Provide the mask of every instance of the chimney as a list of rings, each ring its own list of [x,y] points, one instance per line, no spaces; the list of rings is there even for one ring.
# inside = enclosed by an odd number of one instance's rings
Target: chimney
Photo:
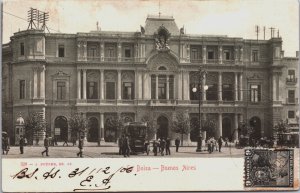
[[[299,55],[299,51],[296,51],[296,56],[298,59]]]

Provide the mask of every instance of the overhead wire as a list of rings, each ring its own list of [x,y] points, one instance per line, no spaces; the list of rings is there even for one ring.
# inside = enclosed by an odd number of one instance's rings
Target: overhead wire
[[[28,20],[21,17],[5,11],[2,11],[2,12],[17,18],[22,20],[26,21]],[[47,28],[52,31],[59,32],[58,30],[53,29],[49,27]]]

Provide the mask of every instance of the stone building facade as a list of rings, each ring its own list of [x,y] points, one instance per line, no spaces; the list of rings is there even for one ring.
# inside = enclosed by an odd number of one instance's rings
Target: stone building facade
[[[15,121],[21,115],[25,120],[30,112],[40,112],[45,118],[49,126],[48,133],[55,136],[55,128],[60,128],[59,139],[71,138],[70,129],[68,129],[67,118],[78,111],[89,120],[92,126],[88,130],[87,141],[94,141],[102,140],[113,141],[117,138],[115,128],[109,128],[106,123],[110,118],[119,115],[123,117],[128,121],[140,121],[143,116],[151,116],[157,131],[157,137],[169,137],[173,139],[179,135],[172,131],[171,125],[175,112],[186,112],[194,123],[198,118],[199,95],[202,101],[201,111],[203,119],[213,120],[216,124],[215,137],[221,136],[236,139],[234,132],[238,127],[240,122],[247,122],[254,127],[255,137],[271,136],[273,126],[281,119],[296,120],[298,105],[298,58],[285,58],[282,49],[282,39],[274,37],[268,40],[255,40],[223,36],[192,35],[184,34],[184,30],[178,28],[173,17],[166,17],[148,16],[145,25],[140,32],[128,32],[94,31],[87,33],[66,34],[60,33],[48,33],[38,30],[27,30],[14,33],[9,44],[2,45],[3,51],[2,71],[3,75],[2,104],[3,129],[8,131],[13,140],[16,140]],[[201,86],[201,95],[192,91],[192,87],[200,87],[197,72],[201,65],[207,72]],[[184,137],[187,142],[196,140],[195,131],[199,128],[192,128],[191,134]],[[208,89],[203,89],[206,84]]]

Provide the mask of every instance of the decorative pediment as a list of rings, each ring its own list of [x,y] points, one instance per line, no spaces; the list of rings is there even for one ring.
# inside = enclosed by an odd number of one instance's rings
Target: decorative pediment
[[[263,79],[262,76],[263,78],[262,74],[256,73],[254,73],[250,75],[249,74],[248,79],[256,80],[259,79]]]
[[[58,72],[57,70],[57,73],[51,76],[54,76],[63,77],[70,76],[69,74],[62,72],[64,71],[59,70]]]
[[[163,68],[163,66],[166,70],[171,71],[176,71],[177,69],[177,65],[178,63],[174,56],[167,52],[159,52],[155,55],[154,55],[148,60],[147,65],[149,69],[153,71],[157,71]]]
[[[122,73],[122,81],[134,82],[134,77],[135,79],[134,74],[132,71],[125,71],[123,72]]]
[[[169,45],[168,47],[169,39],[171,35],[167,29],[166,29],[162,24],[154,35],[155,37],[156,49],[159,51],[166,51],[170,50]]]

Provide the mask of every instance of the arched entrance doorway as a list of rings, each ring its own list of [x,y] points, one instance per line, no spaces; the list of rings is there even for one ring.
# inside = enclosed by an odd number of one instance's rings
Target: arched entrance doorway
[[[260,139],[261,137],[261,120],[257,117],[252,117],[249,121],[250,128],[251,127],[253,128],[252,135],[251,133],[250,138],[255,139]]]
[[[168,136],[168,119],[164,116],[160,116],[157,120],[157,127],[158,125],[157,134],[157,138],[163,139],[162,138],[166,139]]]
[[[89,129],[87,139],[90,142],[96,142],[98,141],[99,131],[99,126],[98,121],[95,117],[91,117],[90,119],[89,117]]]
[[[63,116],[58,116],[55,120],[55,136],[57,140],[57,141],[61,141],[68,140],[68,124],[67,119]]]
[[[231,137],[232,139],[231,132],[231,128],[232,126],[230,118],[226,117],[224,119],[223,117],[222,124],[222,135],[223,139],[227,138],[231,141],[232,140]]]

